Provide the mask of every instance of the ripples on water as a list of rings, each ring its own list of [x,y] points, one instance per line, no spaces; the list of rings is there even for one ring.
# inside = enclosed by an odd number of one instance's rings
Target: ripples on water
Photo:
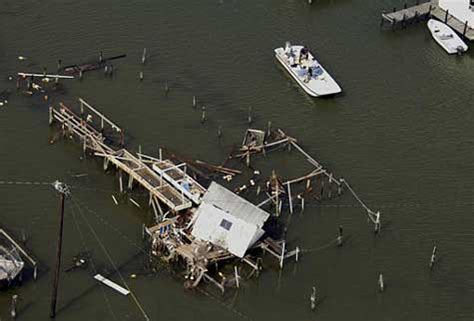
[[[170,146],[188,156],[220,162],[247,127],[247,111],[251,105],[256,127],[265,127],[268,120],[299,139],[302,145],[337,174],[349,180],[368,204],[380,204],[387,230],[375,238],[360,208],[308,206],[304,214],[293,217],[289,237],[290,244],[313,249],[333,238],[342,223],[351,240],[343,249],[331,249],[303,256],[298,266],[288,262],[280,278],[275,262],[268,258],[262,278],[247,283],[235,300],[230,293],[222,300],[255,320],[345,320],[472,320],[473,289],[472,177],[472,85],[473,53],[460,57],[447,56],[432,40],[424,24],[393,32],[379,29],[379,12],[403,5],[397,2],[315,1],[310,8],[305,1],[89,1],[45,2],[3,0],[0,11],[0,70],[4,75],[26,70],[54,69],[59,56],[65,65],[96,56],[100,49],[108,56],[127,52],[128,58],[117,62],[114,80],[105,79],[100,72],[86,74],[84,81],[67,82],[67,96],[57,98],[72,104],[79,95],[91,102],[128,130],[132,137],[132,150],[140,143],[146,152],[156,153],[159,145]],[[8,106],[0,110],[0,176],[13,180],[70,178],[72,173],[89,173],[88,181],[74,180],[70,183],[100,190],[78,189],[76,195],[135,242],[139,242],[139,229],[146,216],[142,211],[126,206],[114,207],[109,195],[118,189],[113,174],[103,175],[99,163],[79,161],[80,147],[66,142],[49,146],[46,104],[14,94]],[[153,319],[214,320],[237,320],[241,317],[206,297],[184,291],[180,283],[163,271],[156,277],[143,277],[129,282]],[[25,228],[32,239],[28,244],[49,270],[52,265],[56,203],[52,192],[0,187],[1,222],[17,229]],[[306,96],[273,60],[273,49],[288,40],[306,43],[343,87],[344,93],[332,99],[312,99]],[[61,285],[61,319],[112,319],[98,287],[84,293],[94,284],[86,273],[65,275]],[[23,320],[38,320],[38,314],[47,317],[50,274],[46,270],[38,282],[15,289],[24,300]],[[137,250],[98,221],[93,222],[118,263],[129,261]],[[118,320],[139,317],[133,304],[104,289]],[[70,216],[66,217],[65,262],[82,248]],[[315,313],[309,313],[308,298],[312,284],[316,284],[324,300]],[[286,165],[290,177],[303,170],[296,158],[274,154],[276,161]],[[194,94],[206,108],[209,119],[204,126],[199,123],[200,111],[190,106]],[[437,244],[441,260],[432,273],[427,268],[432,245]],[[10,293],[0,295],[0,317],[7,319]],[[123,267],[125,275],[139,271],[143,263],[139,258]],[[384,273],[388,290],[382,295],[377,292],[377,274]],[[151,56],[144,68],[139,63],[143,46]],[[97,248],[94,252],[101,267],[110,268]],[[353,204],[348,195],[329,204]],[[218,125],[223,127],[224,135],[220,142],[216,137]],[[137,81],[140,70],[146,75],[143,84]],[[2,80],[0,90],[15,85]],[[171,91],[166,97],[163,87],[167,80]],[[23,63],[15,58],[23,54],[30,59]],[[88,237],[89,248],[98,246]]]

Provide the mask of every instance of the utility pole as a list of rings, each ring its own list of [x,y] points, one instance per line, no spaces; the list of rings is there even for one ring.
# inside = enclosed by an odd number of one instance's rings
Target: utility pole
[[[53,186],[59,194],[60,201],[59,206],[59,226],[57,243],[56,260],[55,268],[54,272],[52,288],[51,303],[50,318],[55,318],[56,314],[57,293],[59,281],[60,267],[61,260],[62,238],[63,231],[64,211],[64,207],[65,197],[69,194],[69,190],[68,186],[61,182],[55,181],[53,184]]]

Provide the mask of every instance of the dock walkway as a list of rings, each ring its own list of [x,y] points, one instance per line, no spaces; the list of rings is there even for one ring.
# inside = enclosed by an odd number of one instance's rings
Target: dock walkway
[[[85,120],[61,103],[59,110],[50,106],[50,124],[55,121],[61,124],[65,132],[78,137],[83,144],[83,151],[90,150],[97,156],[104,158],[104,170],[106,170],[110,162],[120,170],[129,175],[128,187],[131,188],[134,181],[138,182],[143,188],[149,191],[150,197],[150,203],[155,208],[161,209],[158,200],[165,204],[171,211],[179,211],[191,207],[192,203],[179,191],[172,186],[150,168],[147,164],[124,148],[117,150],[105,143],[105,137],[102,133],[105,129],[105,124],[109,124],[115,132],[123,132],[121,128],[114,124],[103,115],[80,99],[82,113],[83,108],[88,108],[88,114]],[[102,125],[101,131],[99,131],[90,124],[93,117],[99,118]],[[123,189],[121,173],[120,175],[120,189]]]
[[[433,17],[445,23],[458,33],[470,41],[474,41],[474,29],[468,26],[466,22],[462,22],[438,5],[438,0],[421,3],[417,2],[414,6],[408,7],[406,3],[402,10],[397,10],[394,8],[392,12],[383,12],[381,22],[382,26],[386,20],[393,27],[398,24],[404,25],[409,22],[416,22],[422,20],[426,20]]]

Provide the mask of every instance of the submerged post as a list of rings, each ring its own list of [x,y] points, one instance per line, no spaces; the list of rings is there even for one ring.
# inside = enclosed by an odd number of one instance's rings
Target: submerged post
[[[312,310],[314,311],[316,307],[316,303],[317,299],[316,294],[316,289],[313,285],[312,290],[312,292],[310,297],[310,301],[311,309]]]
[[[203,125],[205,121],[206,119],[206,113],[205,106],[202,106],[201,122]]]
[[[432,254],[430,259],[430,263],[429,265],[431,270],[434,266],[436,261],[436,252],[437,248],[435,245],[433,248]]]
[[[380,230],[381,223],[380,222],[380,212],[376,212],[375,214],[374,229],[374,233],[378,233]]]
[[[343,244],[343,236],[342,238],[343,232],[343,228],[341,224],[339,227],[339,234],[337,238],[337,244],[340,248]]]
[[[384,281],[383,274],[379,274],[378,283],[380,291],[383,292],[384,290]]]
[[[17,316],[17,311],[18,295],[16,295],[16,294],[12,296],[11,307],[11,316],[14,320]]]
[[[236,287],[239,288],[240,288],[240,284],[239,279],[240,277],[238,273],[238,269],[237,266],[234,266],[234,271],[235,277]]]
[[[56,261],[52,289],[51,302],[50,317],[55,318],[56,314],[57,292],[59,283],[60,267],[61,260],[62,240],[63,232],[64,210],[64,206],[65,196],[69,194],[69,190],[67,186],[63,183],[56,181],[53,186],[59,194],[60,199],[59,206],[59,224],[56,255]]]
[[[283,241],[282,247],[282,251],[280,259],[280,269],[283,269],[283,265],[285,256],[285,253],[286,241]]]
[[[144,48],[141,61],[143,65],[144,63],[145,65],[146,59],[146,48]]]

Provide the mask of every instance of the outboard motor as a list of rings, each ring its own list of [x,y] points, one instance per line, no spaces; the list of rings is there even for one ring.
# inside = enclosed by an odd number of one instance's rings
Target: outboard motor
[[[464,53],[464,48],[461,46],[459,46],[455,49],[457,49],[457,54],[460,55]]]

